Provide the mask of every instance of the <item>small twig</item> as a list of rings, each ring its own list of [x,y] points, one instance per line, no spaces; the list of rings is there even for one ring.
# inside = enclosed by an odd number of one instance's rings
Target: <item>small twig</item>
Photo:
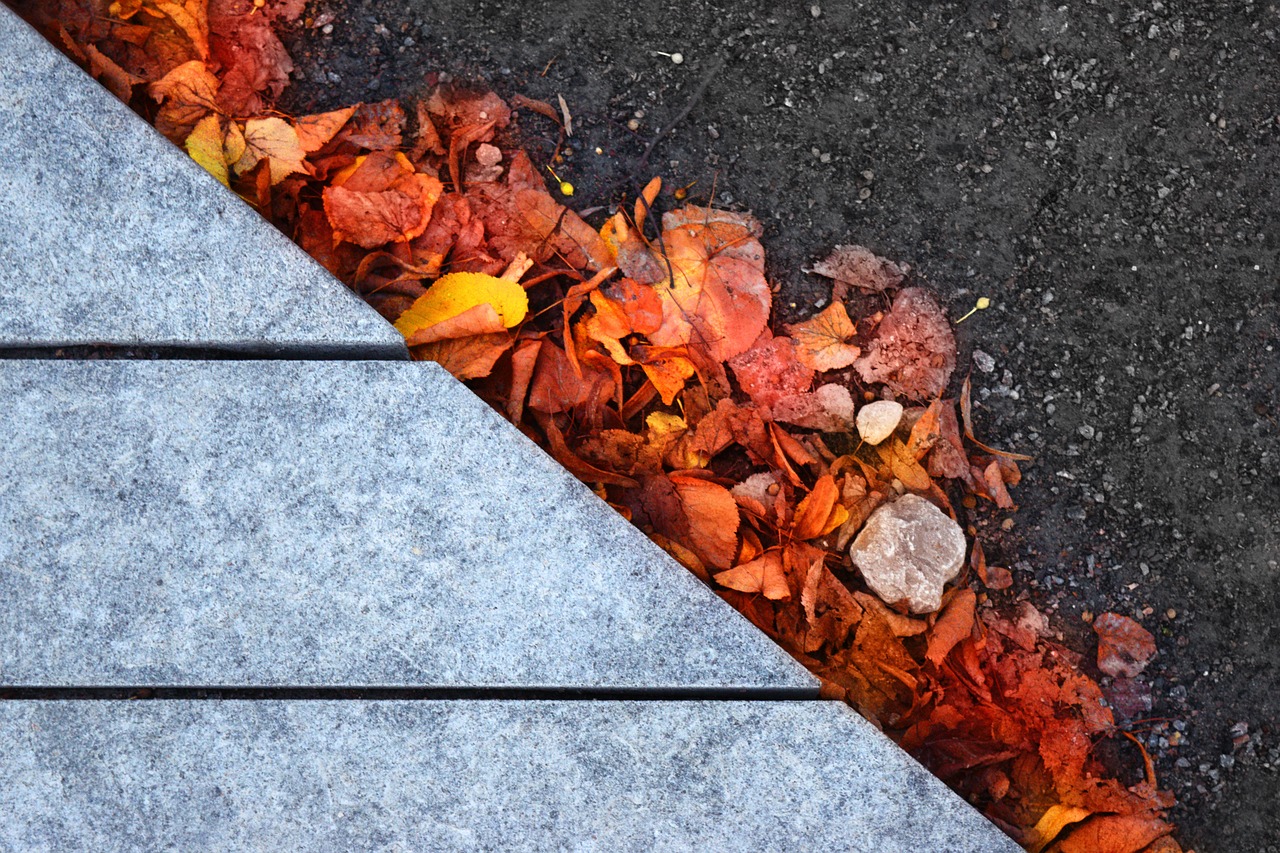
[[[719,73],[724,63],[723,57],[716,57],[709,67],[707,72],[683,108],[674,118],[658,131],[648,144],[634,172],[643,172],[647,170],[649,159],[655,147],[677,126],[686,118],[705,93],[712,80]]]

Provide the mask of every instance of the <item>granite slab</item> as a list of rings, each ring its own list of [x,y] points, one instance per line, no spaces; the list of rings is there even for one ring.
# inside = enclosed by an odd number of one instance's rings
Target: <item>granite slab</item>
[[[0,702],[0,781],[7,816],[0,823],[0,846],[7,850],[275,850],[342,851],[356,850],[857,851],[864,853],[1015,853],[1021,849],[847,706],[826,702],[536,701],[346,702],[227,701],[59,702]]]
[[[458,382],[434,364],[369,361],[81,361],[0,359],[0,606],[0,684],[14,686],[367,686],[794,690],[816,696],[816,679]]]
[[[179,347],[286,356],[406,359],[408,355],[400,335],[363,302],[265,220],[74,65],[4,5],[0,4],[0,229],[0,350],[95,345]]]

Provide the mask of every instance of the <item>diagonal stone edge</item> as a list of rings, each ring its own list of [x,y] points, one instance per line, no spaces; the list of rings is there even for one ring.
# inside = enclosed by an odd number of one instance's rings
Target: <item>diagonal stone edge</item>
[[[6,202],[0,209],[0,348],[50,348],[87,345],[185,347],[267,355],[408,359],[403,338],[374,311],[287,238],[82,71],[7,7],[0,3],[0,195]]]
[[[828,702],[352,702],[0,702],[0,767],[5,768],[6,819],[0,827],[0,845],[10,849],[151,850],[166,844],[181,849],[489,849],[533,846],[539,849],[846,849],[879,853],[914,853],[924,850],[1012,853],[1021,849],[884,736],[844,705]]]

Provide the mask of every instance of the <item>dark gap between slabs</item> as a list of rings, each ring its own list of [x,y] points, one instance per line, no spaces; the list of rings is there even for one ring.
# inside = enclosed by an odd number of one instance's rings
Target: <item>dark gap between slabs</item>
[[[292,700],[354,700],[479,700],[502,701],[556,700],[639,701],[811,701],[819,699],[817,689],[728,687],[720,688],[657,688],[635,687],[602,688],[532,687],[360,687],[354,686],[310,687],[154,687],[132,686],[88,687],[46,687],[14,686],[0,688],[0,701],[47,700]]]
[[[177,345],[154,346],[93,344],[93,345],[12,347],[0,345],[0,359],[23,360],[260,360],[332,361],[345,360],[376,361],[408,361],[407,352],[388,347],[373,347],[361,345],[305,346],[273,346],[269,345],[220,348],[207,348]]]

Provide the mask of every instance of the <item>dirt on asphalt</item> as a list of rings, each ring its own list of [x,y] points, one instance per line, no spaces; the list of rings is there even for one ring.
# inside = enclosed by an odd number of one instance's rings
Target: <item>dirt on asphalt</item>
[[[753,211],[762,221],[781,322],[810,316],[830,295],[829,283],[802,271],[838,243],[860,243],[911,267],[960,317],[983,295],[994,304],[958,327],[963,362],[972,368],[978,432],[992,443],[1035,455],[1010,512],[973,519],[993,561],[1012,567],[1017,597],[1029,598],[1076,649],[1093,653],[1090,617],[1111,610],[1137,618],[1158,637],[1159,655],[1143,674],[1155,704],[1129,724],[1155,756],[1161,783],[1176,792],[1180,841],[1198,851],[1280,851],[1280,397],[1280,224],[1280,11],[1275,4],[1246,2],[916,3],[911,2],[758,4],[687,0],[639,5],[569,0],[516,3],[487,0],[313,0],[290,40],[298,77],[282,106],[295,113],[414,94],[437,82],[474,82],[569,106],[575,129],[558,174],[574,184],[577,209],[610,206],[656,173],[697,201]],[[525,110],[516,131],[539,165],[549,159],[557,137],[553,122]],[[653,139],[687,108],[685,118],[648,150]]]

